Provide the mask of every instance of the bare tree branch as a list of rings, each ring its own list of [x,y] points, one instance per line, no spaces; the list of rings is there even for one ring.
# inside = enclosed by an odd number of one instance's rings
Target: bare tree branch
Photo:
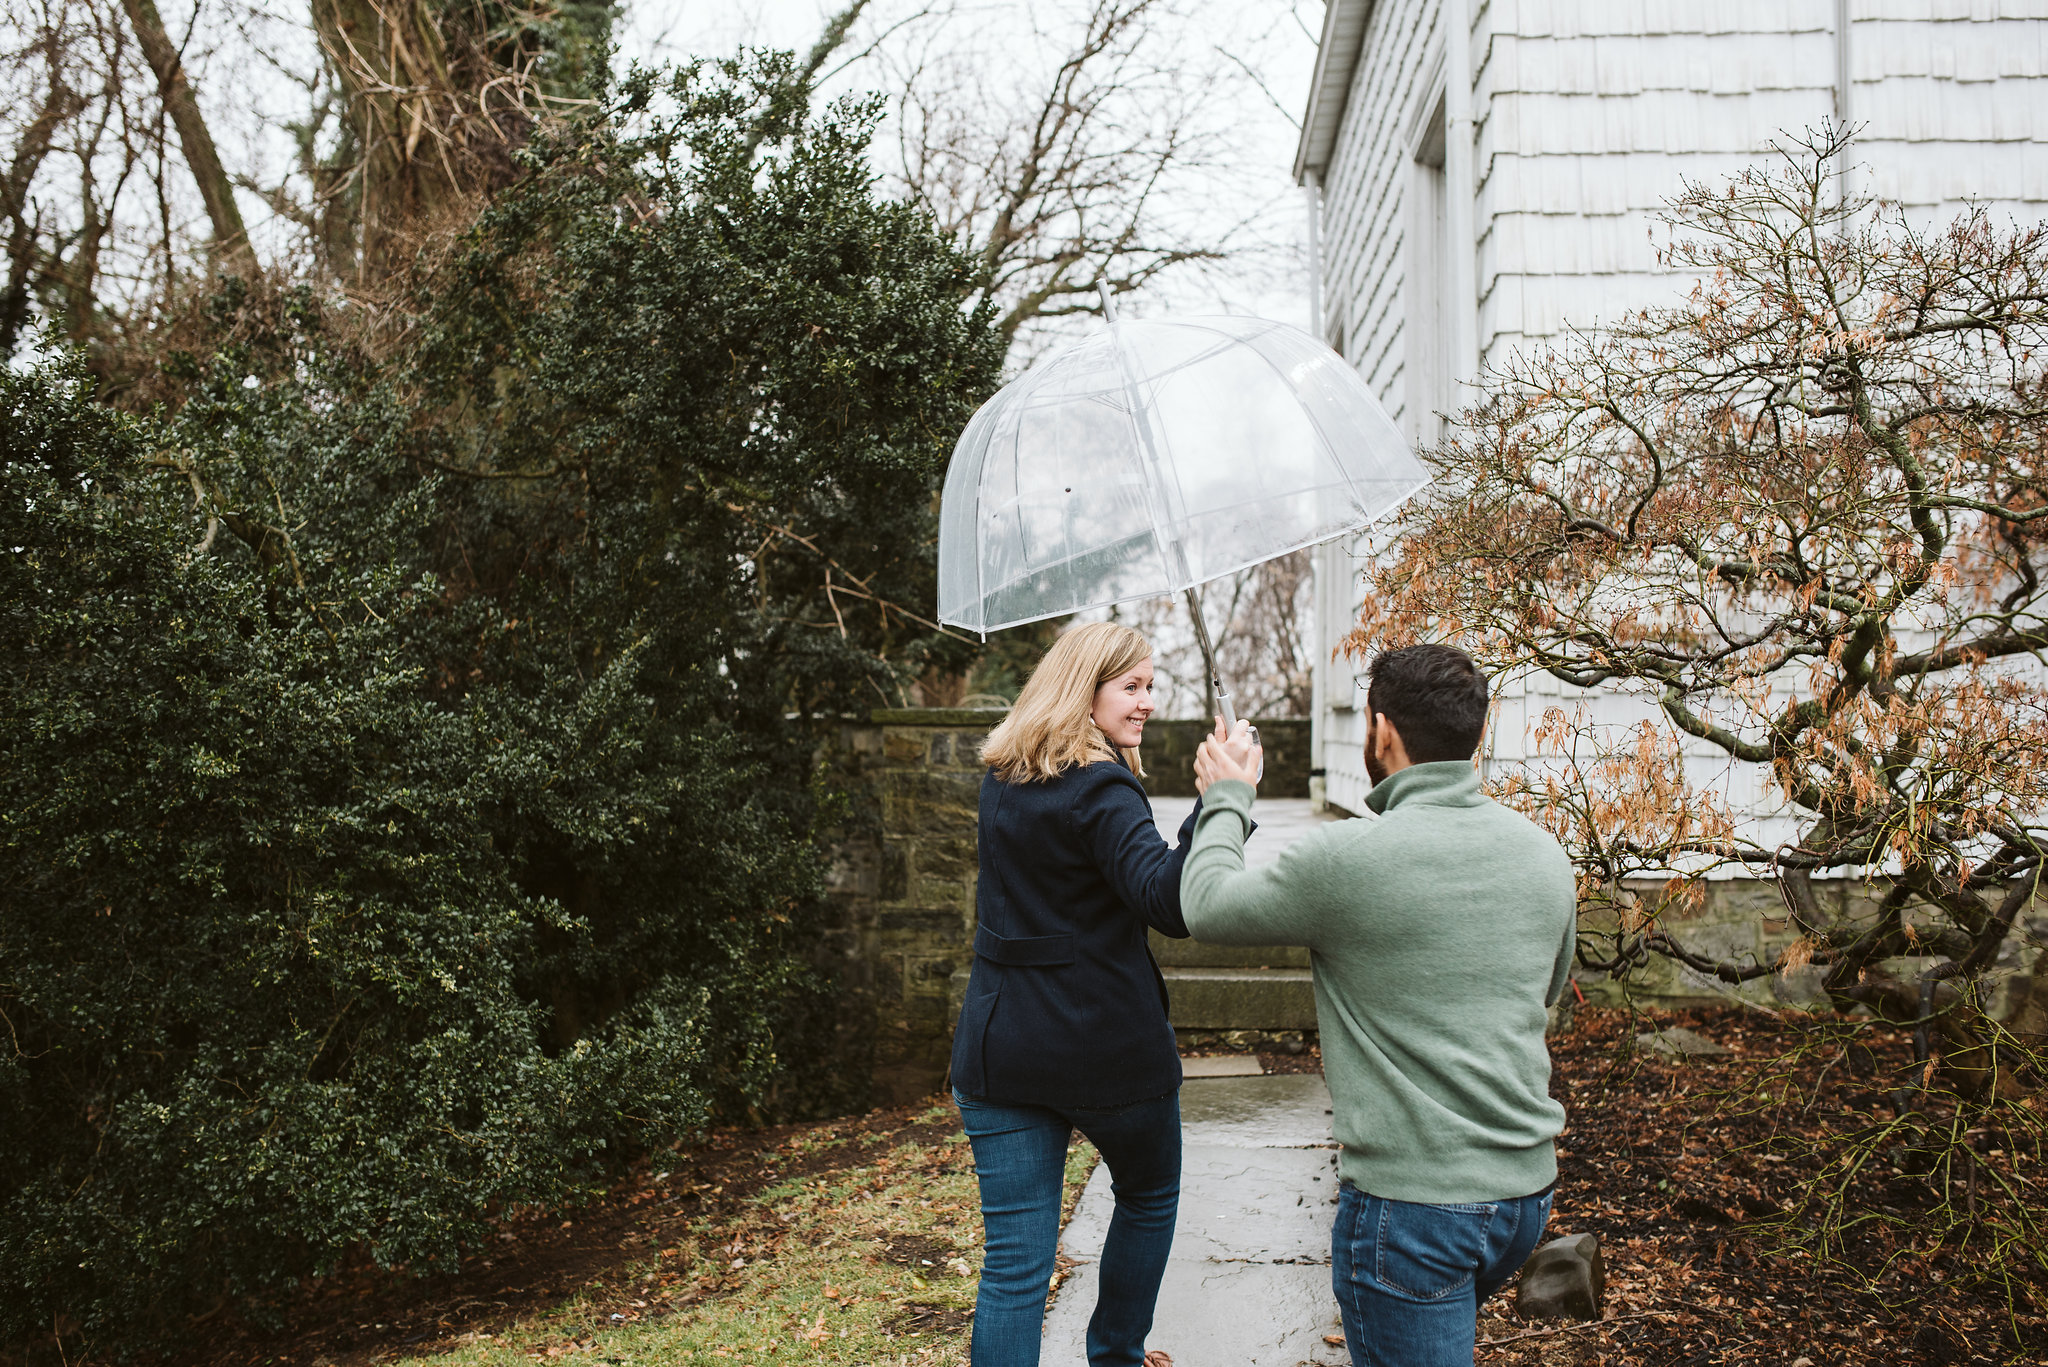
[[[177,130],[186,161],[204,203],[213,231],[212,249],[218,264],[238,272],[254,266],[246,229],[234,199],[232,182],[224,169],[212,137],[184,71],[181,54],[168,35],[153,0],[122,0],[122,5],[157,81],[161,99]]]

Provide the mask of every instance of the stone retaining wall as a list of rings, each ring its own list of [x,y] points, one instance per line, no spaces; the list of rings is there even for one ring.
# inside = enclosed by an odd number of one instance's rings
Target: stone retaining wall
[[[1147,773],[1144,785],[1153,796],[1192,797],[1196,794],[1193,771],[1194,754],[1202,739],[1211,733],[1214,724],[1195,720],[1155,720],[1147,723],[1142,757]],[[1256,722],[1264,751],[1265,773],[1260,785],[1261,793],[1271,797],[1304,798],[1310,796],[1310,723],[1305,720],[1261,720]]]
[[[1655,956],[1622,979],[1575,969],[1574,977],[1588,1002],[1617,1005],[1626,1000],[1661,1008],[1743,1001],[1768,1008],[1819,1005],[1826,968],[1813,966],[1761,977],[1735,988],[1665,957]],[[1708,882],[1705,903],[1696,914],[1665,917],[1662,928],[1692,953],[1748,965],[1772,961],[1798,937],[1775,884],[1759,878],[1733,878]],[[2022,916],[1987,974],[1988,1010],[1999,1019],[2017,1020],[2030,994],[2036,998],[2035,1015],[2048,1011],[2048,981],[2035,985],[2040,951],[2033,946],[2048,938],[2048,906],[2040,899]],[[1813,888],[1824,922],[1838,918],[1866,925],[1872,923],[1889,888],[1885,880],[1815,880]],[[1883,960],[1885,971],[1903,979],[1917,979],[1932,959]],[[1611,930],[1614,922],[1582,915],[1581,931]],[[1656,886],[1646,884],[1636,890],[1649,901],[1656,896]],[[1909,920],[1929,924],[1909,912]]]
[[[852,800],[833,840],[828,886],[831,913],[826,965],[840,980],[839,1049],[847,1067],[868,1073],[876,1102],[909,1101],[939,1088],[946,1074],[954,1012],[949,983],[969,964],[973,931],[980,743],[1005,712],[979,709],[878,709],[865,723],[843,722],[828,743],[820,762]],[[1159,796],[1193,795],[1192,756],[1207,727],[1197,720],[1148,722],[1144,751],[1150,791]],[[1307,796],[1308,722],[1261,721],[1267,757],[1266,790],[1278,796]]]
[[[820,757],[829,775],[851,798],[833,842],[828,889],[831,928],[822,952],[841,985],[838,1051],[851,1095],[883,1103],[912,1101],[937,1089],[945,1081],[957,993],[971,959],[977,865],[975,827],[980,777],[979,744],[1004,713],[986,709],[877,710],[867,721],[841,724]],[[1774,956],[1794,935],[1774,887],[1759,880],[1715,882],[1703,911],[1667,927],[1691,948],[1729,958]],[[1654,958],[1622,984],[1602,975],[1577,974],[1579,989],[1590,1002],[1632,1000],[1661,1007],[1728,1000],[1731,990],[1669,960]],[[1160,797],[1192,795],[1192,756],[1206,725],[1197,721],[1153,721],[1147,726],[1148,789]],[[1307,797],[1307,722],[1260,722],[1267,749],[1267,794]],[[1804,1004],[1816,1000],[1820,971],[1811,969],[1754,981],[1735,995],[1760,1005]],[[1998,966],[1998,1006],[2013,1011],[2030,992],[2037,954],[2016,937]],[[1851,911],[1873,907],[1884,890],[1845,880],[1815,888]],[[2034,919],[2033,934],[2048,939],[2048,921]],[[2036,1008],[2048,1024],[2048,989]],[[1918,967],[1902,962],[1892,967],[1914,975]]]

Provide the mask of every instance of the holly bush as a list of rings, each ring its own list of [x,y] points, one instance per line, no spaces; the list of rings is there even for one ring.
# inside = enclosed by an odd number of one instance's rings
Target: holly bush
[[[216,304],[218,346],[172,366],[180,402],[143,416],[99,403],[74,359],[0,376],[0,1335],[17,1336],[66,1317],[103,1346],[174,1334],[186,1316],[318,1271],[359,1249],[392,1266],[447,1266],[504,1210],[572,1201],[624,1153],[754,1104],[772,1080],[823,1105],[860,1099],[801,1034],[829,987],[808,964],[821,866],[812,838],[829,803],[815,768],[817,720],[886,699],[942,645],[912,606],[931,602],[933,505],[951,438],[994,384],[1001,352],[984,316],[962,312],[966,264],[919,213],[876,196],[863,155],[872,107],[812,111],[791,94],[786,57],[627,78],[597,115],[536,139],[514,184],[420,272],[414,295],[380,317],[316,291],[227,290]]]

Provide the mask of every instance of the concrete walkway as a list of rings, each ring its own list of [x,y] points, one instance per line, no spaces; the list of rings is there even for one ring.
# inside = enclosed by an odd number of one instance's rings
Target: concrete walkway
[[[1178,1367],[1329,1367],[1350,1362],[1345,1349],[1325,1343],[1325,1335],[1342,1335],[1330,1282],[1329,1253],[1337,1186],[1336,1150],[1331,1136],[1328,1093],[1319,1074],[1191,1079],[1182,1088],[1184,1172],[1176,1236],[1148,1347],[1169,1351]],[[1086,1362],[1085,1329],[1096,1299],[1097,1263],[1113,1209],[1108,1171],[1099,1163],[1062,1238],[1061,1251],[1076,1262],[1046,1319],[1042,1359],[1044,1367],[1075,1367]]]

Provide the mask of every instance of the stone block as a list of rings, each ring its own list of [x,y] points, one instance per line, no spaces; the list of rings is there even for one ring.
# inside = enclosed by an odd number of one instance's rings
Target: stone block
[[[882,750],[885,759],[893,763],[914,763],[924,760],[926,753],[926,737],[924,732],[902,728],[890,728],[884,732]]]
[[[915,901],[921,905],[934,906],[966,907],[971,905],[971,898],[964,882],[940,879],[918,878],[913,885]]]
[[[1265,1070],[1256,1055],[1222,1055],[1182,1059],[1183,1078],[1187,1080],[1263,1076]]]
[[[1642,1051],[1678,1058],[1713,1058],[1729,1056],[1729,1050],[1689,1029],[1674,1026],[1662,1028],[1637,1036],[1635,1042],[1637,1048]]]
[[[880,792],[882,828],[891,836],[956,836],[974,831],[978,818],[978,791],[974,776],[959,772],[938,772],[920,769],[900,771],[889,775]]]
[[[1826,994],[1823,985],[1828,971],[1826,967],[1810,964],[1772,975],[1768,981],[1774,998],[1789,1005],[1808,1007],[1825,1002]]]
[[[906,961],[906,976],[912,986],[943,997],[959,960],[957,955],[909,957]],[[949,1029],[952,1021],[946,1020]]]
[[[978,785],[984,767],[980,758],[980,748],[987,735],[980,730],[947,730],[933,732],[926,762],[934,768],[944,768],[970,772]]]
[[[908,853],[902,840],[884,838],[876,861],[879,865],[874,880],[873,895],[881,902],[899,902],[908,898],[909,880],[909,864]]]
[[[961,836],[930,836],[919,839],[916,847],[915,860],[917,876],[942,878],[963,881],[971,879],[978,870],[978,849],[975,834],[971,831]]]
[[[1701,912],[1702,919],[1720,920],[1756,917],[1782,917],[1785,912],[1784,900],[1774,881],[1744,878],[1718,881],[1710,884],[1707,906]]]
[[[958,804],[933,800],[918,794],[888,793],[882,799],[883,823],[893,837],[918,837],[934,834],[945,835],[973,825],[973,808]]]
[[[877,932],[895,937],[907,933],[922,941],[933,939],[950,944],[959,940],[960,915],[952,907],[909,906],[885,908],[876,913],[874,925]]]
[[[1254,968],[1306,968],[1311,964],[1308,949],[1296,946],[1242,946],[1209,944],[1193,939],[1174,939],[1149,931],[1149,942],[1156,961],[1163,967]]]
[[[881,880],[876,851],[864,843],[846,843],[835,848],[826,870],[825,886],[828,893],[856,897],[874,897],[880,889]]]
[[[1604,1266],[1597,1237],[1587,1234],[1556,1239],[1537,1249],[1522,1267],[1516,1299],[1517,1314],[1524,1319],[1568,1319],[1591,1322],[1600,1319],[1604,1293]]]
[[[1009,713],[1007,708],[935,708],[880,708],[871,710],[870,719],[873,724],[883,727],[953,727],[973,730],[982,735],[996,726]]]
[[[870,1087],[877,1104],[885,1106],[910,1104],[930,1097],[941,1090],[949,1068],[950,1054],[925,1052],[887,1060],[878,1059],[873,1069]]]
[[[1304,969],[1175,968],[1163,969],[1169,993],[1169,1019],[1177,1029],[1313,1029],[1317,1027],[1311,974]]]

